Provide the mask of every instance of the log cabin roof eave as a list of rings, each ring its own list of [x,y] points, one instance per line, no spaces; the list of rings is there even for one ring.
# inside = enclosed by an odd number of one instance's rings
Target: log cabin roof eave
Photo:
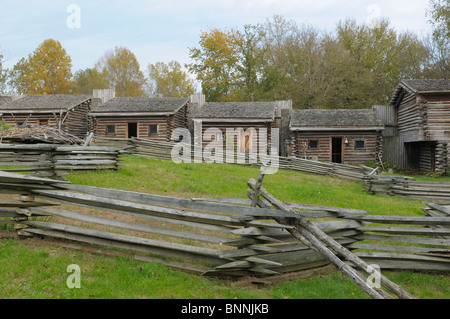
[[[384,129],[384,126],[371,126],[349,127],[319,127],[293,126],[289,126],[290,131],[309,132],[333,132],[340,131],[338,132],[347,131],[380,131]]]
[[[60,112],[61,110],[65,112],[69,112],[92,99],[92,96],[88,96],[75,102],[77,103],[60,106],[62,105],[47,108],[39,107],[28,106],[28,109],[23,106],[16,106],[12,103],[8,103],[0,106],[0,113],[6,113],[21,114],[25,113],[30,114],[45,113],[52,114],[55,112]]]

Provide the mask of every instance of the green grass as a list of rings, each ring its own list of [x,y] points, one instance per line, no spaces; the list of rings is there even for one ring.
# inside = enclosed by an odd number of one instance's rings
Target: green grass
[[[286,282],[263,288],[249,285],[242,287],[233,286],[230,282],[211,279],[171,269],[161,264],[141,262],[123,257],[112,257],[96,255],[76,250],[37,244],[31,241],[18,241],[4,238],[0,243],[0,296],[7,299],[173,299],[325,299],[365,299],[370,298],[347,278],[340,273],[334,273],[329,275],[313,276],[307,279]],[[388,278],[401,285],[408,291],[418,298],[435,299],[450,298],[448,276],[433,274],[423,274],[407,272],[390,272],[385,274]],[[71,273],[67,273],[67,265],[76,264],[80,266],[81,288],[68,288],[66,282]]]
[[[112,171],[99,171],[75,172],[67,177],[72,183],[156,194],[189,198],[196,197],[227,197],[246,198],[247,182],[250,178],[257,179],[259,172],[259,167],[224,164],[176,164],[170,161],[165,161],[134,156],[127,156],[125,160],[125,167],[118,172]],[[284,170],[279,170],[276,174],[268,175],[264,178],[263,187],[284,202],[290,202],[362,209],[376,214],[393,215],[423,215],[422,204],[418,201],[381,196],[375,196],[365,193],[363,183],[299,172]]]
[[[89,298],[153,298],[159,298],[256,299],[260,298],[293,299],[352,299],[369,298],[354,283],[338,272],[328,275],[312,276],[307,279],[284,282],[267,287],[258,287],[251,285],[240,287],[226,281],[221,281],[190,274],[172,269],[157,263],[140,262],[129,258],[97,255],[77,250],[47,245],[38,239],[17,241],[9,239],[1,239],[0,244],[0,294],[3,298],[64,298],[68,299]],[[175,164],[170,161],[163,161],[132,156],[125,157],[125,168],[115,171],[74,172],[67,176],[72,183],[182,197],[236,197],[245,198],[248,178],[257,178],[260,168],[236,165],[198,164]],[[282,201],[362,209],[377,214],[406,215],[423,215],[420,201],[370,195],[364,192],[362,183],[304,173],[280,170],[277,174],[266,176],[262,185]],[[405,272],[386,272],[385,275],[418,298],[437,299],[450,297],[448,275]],[[65,283],[69,275],[66,271],[69,264],[78,264],[81,269],[81,289],[69,289]]]

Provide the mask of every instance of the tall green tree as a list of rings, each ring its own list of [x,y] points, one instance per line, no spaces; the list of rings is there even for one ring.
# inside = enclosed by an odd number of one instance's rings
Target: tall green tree
[[[48,39],[39,45],[37,49],[26,58],[22,58],[13,68],[10,72],[10,84],[19,94],[64,94],[69,93],[73,85],[71,69],[72,67],[71,59],[59,41]]]
[[[87,69],[77,71],[74,75],[74,86],[72,92],[75,94],[92,94],[94,89],[108,89],[109,87],[108,82],[103,73],[100,73],[97,69],[93,68],[85,68]]]
[[[149,77],[148,81],[152,84],[149,85],[152,96],[163,97],[184,97],[189,96],[194,93],[195,88],[195,84],[193,79],[189,77],[189,74],[183,70],[180,63],[176,61],[171,61],[167,63],[162,62],[158,62],[148,65],[148,73]]]
[[[238,73],[236,67],[240,60],[239,52],[237,44],[242,40],[235,29],[225,30],[213,29],[208,32],[204,31],[200,34],[199,48],[189,48],[190,57],[194,62],[186,65],[191,73],[195,74],[200,82],[207,101],[228,101],[235,100],[238,78]]]
[[[431,39],[427,39],[427,43],[431,60],[430,65],[427,71],[430,77],[443,78],[450,78],[450,0],[431,0],[429,9],[427,11],[427,16],[430,18],[429,21],[433,28]]]
[[[381,19],[374,28],[364,24],[358,25],[355,20],[347,19],[349,20],[339,22],[337,26],[337,37],[342,44],[358,64],[369,70],[372,76],[373,90],[371,94],[376,102],[381,103],[387,103],[395,87],[402,78],[407,77],[422,77],[423,68],[427,60],[427,50],[417,37],[410,33],[399,33],[390,26],[390,22],[386,19]]]
[[[106,52],[95,65],[95,69],[102,74],[107,81],[109,87],[115,89],[116,97],[128,97],[141,96],[145,95],[144,84],[145,86],[145,77],[143,73],[140,69],[140,66],[135,55],[130,50],[125,47],[116,46],[115,48]]]

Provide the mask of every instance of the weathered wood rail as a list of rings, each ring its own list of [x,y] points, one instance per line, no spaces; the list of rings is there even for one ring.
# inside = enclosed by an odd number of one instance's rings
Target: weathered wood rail
[[[372,169],[367,167],[309,160],[293,157],[282,157],[278,156],[277,159],[279,168],[282,169],[292,170],[344,178],[355,180],[362,180],[365,175],[369,173]],[[96,145],[129,146],[133,147],[130,151],[135,155],[159,159],[172,160],[172,150],[176,143],[172,142],[164,142],[145,139],[135,138],[130,139],[95,137],[95,141]],[[227,163],[227,157],[232,159],[232,163],[258,166],[262,164],[258,156],[256,162],[252,162],[249,158],[249,154],[235,153],[228,153],[224,151],[222,163]],[[194,163],[195,150],[192,146],[190,160]],[[243,159],[243,163],[237,162],[239,157]]]
[[[121,162],[123,155],[127,154],[126,148],[102,146],[67,146],[52,144],[0,144],[0,169],[5,171],[38,175],[36,176],[55,178],[60,177],[65,171],[80,170],[117,169],[121,167]]]
[[[70,241],[117,248],[135,253],[137,259],[146,260],[158,256],[158,260],[171,266],[207,276],[244,276],[269,277],[327,265],[331,262],[320,252],[298,241],[291,233],[293,226],[278,223],[273,220],[280,218],[295,220],[308,218],[314,226],[323,231],[341,245],[363,260],[378,265],[383,269],[406,269],[428,271],[450,271],[450,244],[449,235],[450,215],[414,217],[373,215],[359,210],[290,203],[284,203],[290,211],[284,211],[265,201],[266,208],[251,207],[251,199],[186,199],[72,184],[62,181],[0,171],[0,193],[9,194],[0,203],[0,223],[12,223],[21,236],[39,236],[57,238],[65,242]],[[11,200],[11,194],[19,194],[19,200]],[[429,210],[443,209],[438,206],[429,206]]]
[[[365,176],[363,180],[366,185],[366,191],[373,194],[386,195],[411,198],[425,200],[429,200],[450,203],[450,182],[428,181],[420,181],[413,179],[415,178],[401,176],[379,175],[374,176]]]

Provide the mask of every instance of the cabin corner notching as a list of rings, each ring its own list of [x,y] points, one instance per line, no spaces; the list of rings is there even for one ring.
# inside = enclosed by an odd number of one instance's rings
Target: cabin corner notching
[[[376,112],[385,125],[393,128],[391,134],[385,134],[384,139],[383,153],[387,162],[407,171],[420,172],[431,172],[444,173],[449,169],[450,159],[449,147],[450,143],[450,80],[425,80],[402,80],[394,92],[390,105],[376,108]]]

